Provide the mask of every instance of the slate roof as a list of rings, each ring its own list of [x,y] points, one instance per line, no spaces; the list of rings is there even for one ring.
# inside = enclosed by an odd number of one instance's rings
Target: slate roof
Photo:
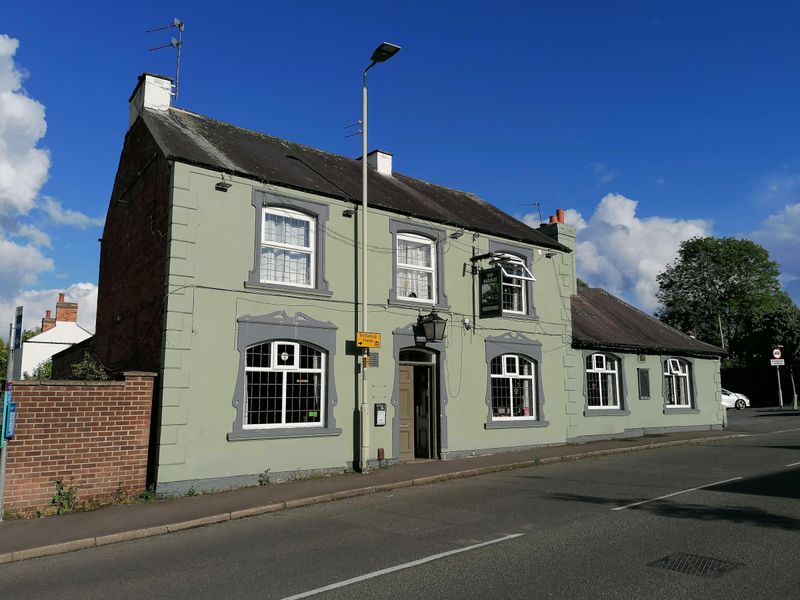
[[[145,109],[142,118],[167,159],[196,165],[269,183],[359,203],[361,202],[362,176],[361,162],[249,130],[181,109],[171,108],[165,111]],[[567,252],[569,248],[512,217],[474,194],[444,187],[397,173],[386,176],[369,169],[368,181],[370,206],[439,223]]]
[[[572,298],[572,311],[573,347],[578,348],[616,350],[637,353],[660,353],[702,357],[715,357],[727,355],[726,350],[697,340],[667,325],[655,318],[639,310],[600,288],[581,287]]]

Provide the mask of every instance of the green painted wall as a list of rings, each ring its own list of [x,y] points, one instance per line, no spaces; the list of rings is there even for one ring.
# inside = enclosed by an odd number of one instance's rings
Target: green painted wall
[[[254,475],[269,469],[271,473],[345,468],[355,457],[357,375],[355,357],[347,355],[347,340],[353,340],[358,317],[355,313],[357,253],[352,241],[358,234],[358,216],[347,218],[341,213],[353,205],[234,177],[227,194],[214,189],[219,173],[178,163],[174,164],[169,253],[169,294],[167,298],[163,355],[162,398],[158,485],[179,489],[199,480],[226,480],[221,485],[254,482]],[[538,320],[497,318],[480,320],[468,331],[463,324],[464,317],[473,322],[472,277],[465,268],[472,254],[473,236],[468,230],[458,239],[446,238],[444,253],[445,292],[449,303],[445,371],[448,431],[447,453],[458,454],[481,450],[560,443],[571,437],[623,430],[629,426],[623,419],[607,424],[583,418],[580,352],[571,350],[570,296],[575,292],[574,254],[555,252],[549,259],[544,249],[534,248],[534,299]],[[281,310],[292,316],[301,311],[316,320],[330,322],[337,326],[336,373],[337,392],[336,424],[343,432],[335,437],[227,441],[236,413],[232,403],[239,362],[236,319],[244,315],[264,315]],[[326,298],[299,293],[267,292],[244,287],[254,260],[256,210],[251,203],[254,188],[298,199],[327,203],[331,209],[325,237],[325,273],[333,296]],[[487,430],[485,338],[503,335],[510,331],[541,343],[545,414],[549,427]],[[395,376],[391,331],[412,326],[420,310],[388,303],[392,279],[390,219],[403,220],[400,216],[372,209],[369,214],[369,329],[383,334],[379,367],[369,369],[370,403],[381,402],[388,404],[387,427],[371,428],[371,458],[383,447],[387,458],[392,458],[392,420],[395,408],[390,404]],[[666,422],[654,399],[637,413],[635,423]],[[704,384],[719,381],[717,366],[701,367]],[[477,253],[489,252],[489,238],[482,234],[474,239]],[[670,421],[673,425],[694,425],[704,418],[683,416]],[[563,243],[575,244],[571,228],[560,226]],[[453,232],[454,228],[418,221],[423,225]]]

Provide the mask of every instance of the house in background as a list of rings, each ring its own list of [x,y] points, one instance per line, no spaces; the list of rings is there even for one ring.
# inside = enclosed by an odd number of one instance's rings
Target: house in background
[[[130,120],[109,205],[101,248],[95,353],[109,369],[155,371],[158,377],[151,458],[153,481],[163,493],[253,485],[264,471],[277,478],[306,473],[341,472],[359,461],[361,351],[355,348],[360,314],[361,162],[241,128],[171,106],[171,80],[145,73],[130,98]],[[621,354],[616,389],[607,380],[613,362],[593,357],[605,352],[611,359],[613,338],[604,339],[591,359],[599,374],[585,372],[585,350],[573,346],[573,299],[577,297],[574,253],[575,231],[561,217],[538,229],[531,228],[477,196],[396,173],[390,152],[369,153],[368,329],[382,335],[381,347],[369,351],[367,400],[370,406],[368,457],[370,466],[417,459],[447,459],[640,431],[720,428],[719,362],[711,355],[674,382],[678,389],[688,377],[694,393],[649,406],[630,400],[631,383]],[[419,319],[435,314],[446,320],[446,338],[435,342],[422,335]]]
[[[53,355],[91,337],[91,333],[84,329],[77,323],[78,307],[77,303],[65,301],[65,293],[60,293],[56,304],[55,317],[51,316],[51,310],[46,310],[45,316],[41,322],[41,333],[34,336],[23,342],[14,360],[12,379],[20,379],[30,377],[38,366],[50,359]]]

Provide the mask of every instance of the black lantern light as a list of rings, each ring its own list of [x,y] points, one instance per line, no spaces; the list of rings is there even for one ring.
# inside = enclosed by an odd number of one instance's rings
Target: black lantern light
[[[445,328],[447,323],[446,319],[442,318],[434,311],[427,315],[419,315],[418,322],[422,327],[424,332],[425,338],[427,342],[441,342],[444,338]]]

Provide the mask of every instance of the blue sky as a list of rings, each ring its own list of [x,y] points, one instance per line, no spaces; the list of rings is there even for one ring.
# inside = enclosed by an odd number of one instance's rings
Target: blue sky
[[[655,274],[673,257],[680,240],[695,234],[747,236],[767,246],[781,264],[785,285],[797,301],[800,293],[800,125],[800,78],[797,74],[799,5],[788,3],[694,2],[687,3],[597,2],[522,3],[418,2],[376,3],[263,3],[141,2],[124,9],[111,3],[17,3],[5,9],[0,32],[19,44],[0,53],[0,250],[0,323],[8,322],[13,305],[23,303],[31,325],[62,289],[81,301],[83,325],[92,326],[101,226],[127,124],[127,100],[141,71],[174,73],[174,52],[146,50],[169,41],[171,32],[146,34],[144,30],[179,17],[186,22],[178,106],[353,158],[360,153],[360,137],[346,138],[346,127],[360,117],[360,76],[373,48],[384,39],[404,47],[396,57],[370,71],[370,145],[393,152],[396,171],[476,193],[530,223],[539,222],[532,203],[540,201],[544,218],[562,206],[579,230],[579,275],[652,311]],[[46,173],[29,168],[36,157],[47,156]],[[25,117],[9,111],[24,96]],[[13,72],[25,74],[15,90]],[[46,123],[44,136],[30,132]],[[36,104],[45,110],[37,121]]]

